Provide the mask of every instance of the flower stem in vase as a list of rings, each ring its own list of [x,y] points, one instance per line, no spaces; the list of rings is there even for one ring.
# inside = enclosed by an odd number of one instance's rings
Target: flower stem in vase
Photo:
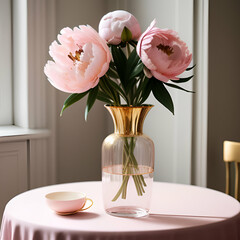
[[[122,176],[123,175],[122,183],[117,193],[113,199],[112,200],[112,201],[116,201],[122,193],[122,199],[126,199],[127,195],[127,189],[129,178],[132,177],[135,185],[138,196],[142,196],[145,192],[144,187],[146,187],[147,186],[143,176],[141,175],[139,170],[138,163],[134,155],[134,151],[136,142],[136,140],[133,136],[128,138],[124,137],[123,162]]]

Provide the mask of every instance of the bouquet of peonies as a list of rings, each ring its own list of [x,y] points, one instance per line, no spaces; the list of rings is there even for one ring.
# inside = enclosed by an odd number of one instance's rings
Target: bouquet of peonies
[[[145,32],[141,33],[140,27],[136,18],[131,14],[125,11],[119,10],[107,14],[102,18],[99,24],[99,33],[89,26],[81,25],[72,29],[68,28],[63,28],[58,36],[58,44],[56,40],[51,44],[49,52],[54,61],[48,61],[44,68],[44,71],[52,85],[59,90],[72,94],[65,101],[61,111],[61,115],[65,109],[88,94],[86,105],[85,114],[85,120],[96,99],[108,104],[115,106],[127,105],[128,106],[141,106],[147,99],[151,92],[158,101],[174,114],[174,105],[166,86],[190,92],[176,84],[189,81],[192,77],[180,78],[177,76],[186,71],[190,70],[194,67],[187,68],[191,62],[192,56],[184,42],[179,38],[177,33],[173,30],[157,28],[155,19],[150,25]],[[128,149],[128,152],[133,152],[133,149]],[[129,163],[137,164],[133,160]],[[138,182],[143,185],[142,181]]]

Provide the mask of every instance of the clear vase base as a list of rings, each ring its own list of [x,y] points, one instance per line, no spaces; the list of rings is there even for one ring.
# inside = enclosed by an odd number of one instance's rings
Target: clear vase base
[[[106,212],[111,215],[114,216],[118,217],[135,218],[148,216],[149,212],[150,211],[142,208],[130,206],[121,206],[119,207],[115,207],[106,209]]]

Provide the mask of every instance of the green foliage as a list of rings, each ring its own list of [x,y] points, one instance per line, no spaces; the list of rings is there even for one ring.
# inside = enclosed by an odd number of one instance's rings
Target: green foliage
[[[186,71],[190,71],[192,69],[197,65],[195,63],[193,66],[186,69]]]
[[[112,78],[117,79],[119,78],[119,76],[115,67],[114,63],[111,61],[110,64],[109,68],[106,74],[108,76]]]
[[[193,79],[191,78],[195,75],[192,75],[192,76],[184,78],[179,78],[179,80],[171,80],[172,82],[177,83],[183,83],[187,82],[191,79]]]
[[[129,56],[129,57],[126,63],[125,76],[125,78],[127,82],[126,87],[126,89],[127,95],[136,83],[136,77],[138,77],[143,71],[143,64],[138,55],[136,52],[136,49],[134,49]]]
[[[103,92],[99,90],[98,93],[97,98],[98,100],[108,104],[110,105],[114,105],[112,100],[110,99],[112,98],[107,97]]]
[[[139,105],[143,104],[146,101],[150,94],[152,90],[152,81],[150,81],[147,77],[144,83],[147,84],[142,88],[140,96]]]
[[[131,41],[132,37],[132,34],[130,30],[125,26],[122,32],[121,37],[121,41],[123,42],[127,42]]]
[[[100,78],[99,83],[96,87],[83,93],[75,93],[70,95],[65,101],[61,111],[62,116],[63,111],[74,103],[80,100],[88,94],[88,96],[85,111],[85,121],[87,118],[88,114],[97,99],[98,100],[111,105],[118,106],[122,105],[122,101],[129,106],[142,106],[152,92],[155,98],[164,106],[174,114],[174,107],[172,99],[166,87],[165,86],[181,90],[187,92],[194,93],[177,85],[178,84],[187,82],[192,79],[193,75],[185,78],[181,78],[178,80],[171,80],[172,83],[169,82],[165,83],[153,77],[149,78],[145,76],[143,69],[145,67],[136,51],[137,42],[131,39],[133,34],[125,27],[123,30],[121,38],[122,40],[121,44],[117,45],[109,45],[111,51],[113,60],[109,63],[109,68],[106,74]],[[187,68],[186,71],[189,71],[195,67],[195,64],[194,66]]]
[[[120,46],[111,45],[111,49],[112,55],[114,62],[116,68],[121,82],[124,88],[125,89],[126,89],[126,85],[125,72],[127,59]]]
[[[155,98],[170,111],[174,114],[174,107],[172,99],[169,93],[162,82],[157,79],[153,77],[151,79],[153,82],[152,87],[152,91]]]
[[[85,111],[85,121],[87,121],[87,117],[89,112],[97,98],[98,92],[98,86],[96,86],[96,87],[90,90],[89,92],[87,101]]]
[[[62,116],[64,110],[70,106],[74,103],[78,101],[84,97],[89,91],[87,91],[83,93],[76,93],[72,94],[66,99],[64,103],[61,111],[60,116]]]
[[[170,87],[178,89],[186,92],[193,93],[195,92],[191,91],[185,89],[181,87],[170,83],[165,83],[164,81],[164,84]]]

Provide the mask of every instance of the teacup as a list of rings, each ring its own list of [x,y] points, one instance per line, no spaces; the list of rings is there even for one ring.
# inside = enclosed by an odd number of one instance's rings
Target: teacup
[[[89,208],[93,205],[93,201],[91,199],[87,198],[85,193],[77,192],[51,192],[53,193],[49,193],[45,196],[48,206],[57,213],[61,215],[66,215],[73,214],[80,211],[83,211]],[[88,207],[84,208],[85,205],[87,201],[90,201],[91,203]]]

